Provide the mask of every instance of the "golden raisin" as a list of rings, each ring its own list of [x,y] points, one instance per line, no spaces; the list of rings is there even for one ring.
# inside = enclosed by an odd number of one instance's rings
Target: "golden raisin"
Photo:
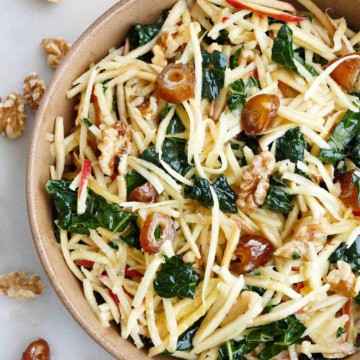
[[[140,242],[144,252],[151,254],[157,253],[165,240],[174,241],[175,237],[175,232],[174,223],[172,219],[168,216],[161,213],[152,213],[147,216],[141,231],[140,238]]]
[[[234,253],[236,259],[231,262],[230,266],[230,270],[236,273],[240,274],[249,272],[259,267],[265,265],[269,261],[274,250],[272,243],[264,237],[256,235],[245,235],[240,238],[238,245]]]
[[[159,75],[156,82],[156,87],[158,96],[163,100],[170,103],[174,104],[178,104],[190,99],[194,98],[194,92],[195,76],[193,68],[185,64],[168,64],[162,71]]]
[[[279,98],[275,95],[264,94],[260,94],[253,97],[248,100],[245,105],[241,117],[241,123],[242,127],[247,135],[262,135],[267,130],[271,127],[277,115],[280,104]]]

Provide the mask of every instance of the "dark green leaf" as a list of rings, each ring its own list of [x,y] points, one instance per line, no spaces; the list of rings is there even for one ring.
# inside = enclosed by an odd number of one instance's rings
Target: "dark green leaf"
[[[221,210],[226,213],[237,213],[238,211],[236,203],[236,195],[235,193],[228,184],[226,177],[224,175],[220,175],[214,182],[212,185],[217,196],[219,201],[219,206]],[[197,200],[203,206],[208,208],[212,207],[214,203],[210,189],[210,182],[206,179],[200,178],[194,175],[194,186],[185,186],[185,196],[192,199]]]
[[[360,129],[360,112],[356,113],[350,110],[349,109],[335,129],[330,138],[328,142],[332,150],[326,150],[322,149],[319,155],[319,158],[322,162],[334,164],[338,161],[344,158],[346,149],[349,144],[354,137],[359,133]]]
[[[337,338],[339,338],[340,337],[347,332],[344,328],[340,327],[339,327],[337,331],[336,339]]]
[[[141,175],[138,172],[134,171],[130,171],[126,174],[125,178],[127,190],[127,194],[129,195],[134,189],[142,185],[148,181]]]
[[[308,144],[305,140],[304,135],[301,133],[299,128],[292,128],[287,131],[281,138],[277,140],[276,147],[276,160],[279,161],[288,159],[296,165],[297,161],[302,161],[304,157],[304,151],[308,148]]]
[[[230,95],[229,99],[228,99],[227,103],[229,110],[234,111],[232,110],[242,109],[245,103],[246,99],[245,90],[245,86],[244,81],[241,79],[229,85]]]
[[[146,44],[154,38],[159,32],[162,26],[161,22],[156,24],[145,25],[137,24],[132,25],[128,32],[128,36],[130,43],[130,50],[132,50]],[[151,52],[150,52],[140,57],[140,59],[147,62],[151,62],[151,59],[153,56]]]
[[[246,86],[247,89],[251,89],[252,87],[256,87],[260,89],[260,83],[259,79],[252,75],[249,80]]]
[[[211,208],[214,204],[212,196],[210,189],[210,183],[207,179],[201,178],[194,174],[193,178],[194,182],[194,186],[190,186],[186,185],[184,189],[185,195],[186,198],[190,198],[191,199],[196,200],[203,206],[207,208]]]
[[[153,283],[155,292],[161,297],[166,298],[172,298],[176,296],[183,298],[193,298],[196,287],[200,280],[200,276],[192,267],[193,264],[184,262],[177,256],[170,257],[172,258],[165,257],[165,262],[157,273],[156,277]]]
[[[203,60],[203,67],[202,90],[202,97],[212,100],[218,99],[221,90],[224,86],[226,64],[228,59],[226,55],[216,50],[212,53],[202,50],[201,52]]]
[[[191,168],[187,161],[187,155],[185,149],[186,145],[186,141],[182,139],[172,138],[166,138],[163,143],[162,148],[162,160],[168,164],[173,170],[179,173],[184,176]],[[161,164],[159,160],[159,154],[156,152],[154,144],[143,151],[140,157],[142,159],[150,162],[161,168],[162,168]]]
[[[359,294],[355,297],[354,298],[355,302],[360,305],[360,291]]]
[[[169,123],[166,132],[167,135],[171,135],[175,134],[182,133],[186,130],[180,118],[175,114]]]
[[[89,235],[91,229],[95,229],[99,227],[103,227],[114,232],[124,233],[119,237],[130,245],[140,249],[139,236],[139,232],[136,221],[137,217],[128,212],[120,211],[122,209],[119,206],[108,203],[103,197],[96,194],[92,191],[88,189],[88,195],[86,203],[86,213],[79,215],[77,213],[77,193],[69,188],[70,182],[62,180],[51,180],[46,183],[46,188],[48,192],[53,199],[59,215],[59,227],[70,232]]]
[[[167,128],[166,133],[167,135],[171,135],[181,133],[185,131],[186,130],[181,120],[177,114],[176,115],[176,111],[170,122]],[[170,107],[168,103],[166,103],[161,113],[161,118],[164,119],[169,112],[170,111]]]
[[[293,41],[292,37],[294,32],[287,25],[283,25],[280,29],[274,41],[272,52],[272,60],[277,63],[301,75],[298,71],[296,65],[295,60],[305,67],[312,75],[317,76],[318,74],[314,68],[305,62],[304,56],[301,56],[302,50],[295,52],[293,49]]]
[[[195,322],[191,327],[182,334],[179,336],[177,346],[177,351],[184,351],[193,349],[192,341],[194,337],[202,322],[203,318],[201,318]]]
[[[292,202],[291,201],[291,196],[288,194],[283,190],[276,187],[270,186],[269,190],[268,191],[266,199],[263,205],[262,206],[263,209],[267,209],[272,211],[276,213],[287,214],[292,210],[294,206]]]
[[[268,360],[275,356],[292,344],[296,342],[302,335],[306,329],[302,323],[293,315],[291,315],[286,318],[264,326],[257,328],[252,331],[242,340],[238,342],[232,340],[221,346],[219,350],[219,355],[220,359],[224,359],[243,360],[246,355],[257,347],[262,343],[270,343],[264,350],[260,352],[259,357],[260,360]]]
[[[238,210],[236,202],[237,195],[228,184],[226,177],[224,175],[220,175],[215,181],[212,185],[217,196],[219,201],[219,206],[221,211],[227,213],[231,213],[235,214],[238,213]]]
[[[352,244],[350,248],[347,248],[347,245],[344,243],[339,247],[337,249],[330,257],[329,259],[330,263],[335,263],[340,260],[348,263],[355,274],[359,275],[360,271],[360,237],[359,235],[353,244]]]
[[[256,155],[260,153],[260,149],[259,142],[257,137],[252,135],[247,135],[243,132],[242,132],[239,137],[238,140],[239,140],[245,143],[245,146],[249,147],[253,152]]]
[[[272,51],[272,61],[273,61],[285,67],[297,72],[297,68],[294,61],[295,53],[293,49],[293,42],[292,35],[293,37],[293,32],[287,25],[283,25],[280,29],[274,41]]]
[[[349,156],[350,160],[354,162],[354,164],[358,167],[360,167],[360,142],[358,143],[353,148]]]
[[[282,180],[274,175],[271,175],[270,178],[270,185],[275,186],[280,186],[287,187],[287,184]]]
[[[292,260],[297,260],[301,259],[301,255],[298,253],[294,253],[292,257],[294,259]]]
[[[233,69],[239,66],[239,57],[241,54],[243,50],[243,46],[241,47],[240,47],[230,59],[230,65],[231,69]]]
[[[355,186],[357,187],[358,191],[358,203],[360,206],[360,178],[357,174],[357,171],[356,171],[352,173],[352,180]]]
[[[83,120],[83,122],[88,128],[92,126],[93,125],[90,120],[86,119],[88,118],[83,118],[82,122]]]

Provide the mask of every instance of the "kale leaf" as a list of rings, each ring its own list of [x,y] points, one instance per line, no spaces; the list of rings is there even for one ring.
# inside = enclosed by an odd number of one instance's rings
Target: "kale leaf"
[[[236,81],[229,85],[230,95],[227,102],[228,107],[230,111],[237,110],[242,110],[243,107],[246,101],[246,98],[249,94],[250,89],[253,87],[261,88],[259,81],[256,77],[252,76],[251,77],[246,85],[242,79]]]
[[[133,50],[139,47],[148,43],[159,33],[163,23],[158,23],[154,24],[145,25],[137,24],[132,25],[127,34],[130,42],[130,50]],[[140,57],[140,59],[146,62],[151,62],[151,59],[153,56],[151,52],[148,53]]]
[[[177,114],[176,111],[175,113],[170,121],[166,131],[166,135],[172,135],[184,132],[186,130],[181,120]],[[170,107],[168,103],[167,102],[164,108],[161,113],[162,120],[163,119],[164,119],[168,113],[170,109]]]
[[[220,210],[225,213],[231,213],[235,214],[239,212],[236,204],[236,200],[237,196],[236,194],[228,184],[226,177],[223,175],[221,175],[214,181],[213,186],[214,190],[218,198]]]
[[[230,59],[230,65],[231,69],[233,69],[239,66],[239,58],[243,50],[243,46],[241,46],[234,54]]]
[[[292,41],[293,31],[286,25],[282,25],[278,32],[277,36],[274,40],[272,51],[272,61],[273,61],[279,64],[296,72],[298,72],[294,59],[295,59],[295,53],[293,49],[293,39]]]
[[[353,244],[348,249],[346,244],[344,243],[339,247],[337,249],[330,257],[329,259],[330,263],[335,263],[340,260],[347,262],[350,266],[353,272],[358,276],[360,275],[360,236],[358,236]]]
[[[221,90],[224,86],[225,76],[225,71],[228,58],[226,55],[216,50],[212,53],[207,52],[206,50],[202,50],[201,52],[203,60],[203,66],[202,89],[202,97],[212,100],[218,99]]]
[[[200,280],[200,276],[192,267],[193,264],[184,262],[177,256],[170,257],[172,258],[165,257],[165,262],[157,273],[156,277],[153,282],[155,292],[161,297],[166,298],[172,298],[176,296],[183,298],[193,298],[196,287]]]
[[[292,29],[286,25],[282,25],[274,41],[272,52],[272,60],[277,63],[295,72],[299,75],[301,75],[298,70],[296,65],[295,60],[297,61],[309,71],[312,75],[317,76],[318,74],[314,68],[305,62],[304,56],[301,56],[303,52],[301,49],[296,52],[293,49],[293,38],[292,40],[293,33]]]
[[[69,188],[70,182],[62,180],[49,180],[46,185],[46,189],[54,201],[58,212],[59,220],[59,227],[70,232],[88,235],[90,234],[90,229],[94,230],[99,227],[103,227],[113,232],[126,232],[120,238],[129,245],[140,249],[139,236],[139,230],[137,226],[137,217],[128,212],[122,211],[119,206],[108,203],[105,198],[99,195],[95,194],[92,190],[88,190],[88,195],[86,203],[86,212],[82,215],[77,214],[77,193]]]
[[[292,128],[287,131],[282,137],[277,140],[276,147],[276,160],[279,161],[288,159],[296,165],[297,161],[302,161],[304,158],[304,151],[308,148],[308,144],[305,140],[304,135],[301,133],[299,128]]]
[[[214,182],[212,185],[215,192],[218,198],[219,202],[219,207],[223,212],[228,213],[237,213],[238,209],[236,203],[236,194],[228,184],[226,177],[224,175],[220,175]],[[193,177],[194,181],[194,186],[192,187],[187,185],[184,190],[185,192],[185,197],[193,199],[198,201],[202,205],[207,208],[213,207],[214,203],[210,189],[210,182],[206,179],[200,178],[196,175]]]
[[[295,315],[291,315],[286,318],[264,326],[257,328],[252,331],[241,341],[237,341],[231,340],[221,346],[219,350],[219,359],[224,359],[242,360],[244,356],[253,350],[262,343],[268,343],[268,346],[259,353],[259,360],[269,360],[278,354],[292,344],[296,343],[305,331],[306,329],[304,325],[297,319]]]
[[[185,150],[186,145],[186,141],[182,139],[174,138],[166,138],[163,143],[162,148],[162,160],[168,164],[173,170],[177,172],[183,176],[185,176],[192,166],[188,164],[186,151]],[[142,159],[150,162],[161,168],[162,168],[161,164],[159,160],[159,154],[156,152],[154,144],[143,151],[140,157]]]
[[[360,131],[360,112],[356,113],[350,110],[348,110],[328,140],[328,144],[330,145],[331,149],[322,149],[319,155],[319,158],[322,162],[327,163],[334,164],[346,156],[346,149],[352,140]]]
[[[283,190],[276,187],[270,186],[269,190],[268,191],[266,199],[263,205],[262,206],[263,209],[267,209],[272,211],[276,213],[287,214],[294,208],[294,206],[291,200],[291,196],[288,194]]]
[[[244,105],[246,100],[245,87],[244,80],[240,79],[229,85],[230,95],[228,99],[227,103],[229,110],[233,111],[238,109],[242,109]]]
[[[148,181],[141,175],[138,172],[134,171],[128,171],[125,177],[127,192],[128,196],[134,189],[142,185]]]
[[[196,200],[203,206],[207,208],[211,208],[214,204],[212,196],[210,189],[210,183],[207,179],[201,178],[194,174],[193,178],[194,182],[194,186],[192,186],[186,185],[184,189],[185,195],[186,198],[190,198],[191,199]]]

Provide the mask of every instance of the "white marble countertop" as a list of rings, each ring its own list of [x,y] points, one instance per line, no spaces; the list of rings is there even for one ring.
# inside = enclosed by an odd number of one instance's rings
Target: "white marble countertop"
[[[0,137],[0,274],[12,271],[25,271],[38,274],[46,281],[46,289],[43,295],[30,302],[17,301],[4,296],[0,298],[0,359],[17,360],[30,342],[41,337],[49,342],[52,352],[51,360],[107,360],[112,358],[85,333],[70,315],[57,297],[43,271],[34,247],[29,227],[26,209],[25,184],[26,160],[34,118],[33,112],[29,108],[25,134],[15,142]],[[12,91],[21,92],[23,79],[29,72],[37,72],[48,84],[54,70],[47,67],[46,58],[39,44],[43,38],[61,36],[71,42],[75,41],[92,22],[117,1],[113,0],[63,0],[58,4],[49,3],[45,0],[0,0],[0,95],[3,99]]]

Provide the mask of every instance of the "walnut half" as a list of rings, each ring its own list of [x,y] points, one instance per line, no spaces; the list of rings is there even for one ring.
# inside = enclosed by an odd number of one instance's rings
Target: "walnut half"
[[[42,294],[45,286],[38,275],[29,275],[25,273],[20,274],[16,272],[12,272],[4,275],[0,275],[0,294],[7,295],[16,299],[21,300],[32,300],[36,297],[34,296]]]
[[[61,38],[55,39],[57,38],[47,38],[42,40],[41,45],[44,51],[48,54],[48,58],[47,61],[49,66],[52,67],[58,67],[61,61],[71,47],[71,44],[65,41],[65,40]]]
[[[254,212],[263,204],[266,198],[268,187],[269,189],[269,177],[273,171],[275,164],[275,159],[271,152],[265,151],[255,156],[250,166],[243,172],[241,176],[240,189],[238,203],[239,207],[243,209],[246,212]]]
[[[24,96],[28,104],[34,111],[38,111],[39,104],[45,91],[45,85],[43,80],[39,79],[38,75],[34,73],[32,73],[25,78],[23,88],[24,92]]]
[[[2,103],[0,97],[0,133],[10,139],[14,139],[22,135],[24,131],[24,123],[27,118],[27,115],[25,111],[25,102],[21,95],[17,93],[11,93],[7,98],[5,102]]]

